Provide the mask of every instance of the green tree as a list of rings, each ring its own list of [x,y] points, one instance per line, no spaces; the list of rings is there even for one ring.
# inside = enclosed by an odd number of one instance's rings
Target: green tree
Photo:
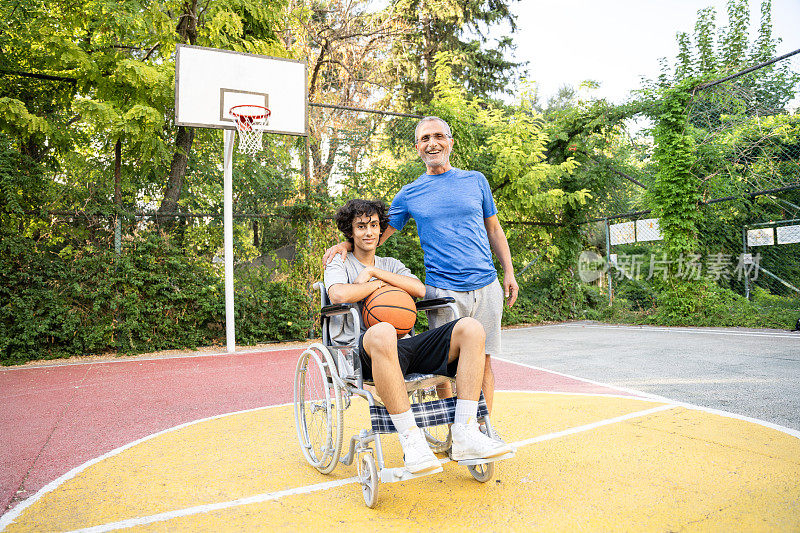
[[[507,25],[511,34],[516,30],[516,19],[509,7],[510,2],[502,0],[395,0],[389,8],[401,17],[404,30],[402,37],[393,42],[391,54],[391,67],[397,77],[393,95],[406,110],[430,102],[434,92],[436,60],[441,52],[448,52],[452,75],[457,84],[465,86],[470,94],[476,97],[487,98],[497,94],[508,93],[511,83],[520,73],[521,64],[506,60],[506,52],[514,49],[513,40],[508,35],[492,43],[487,35],[487,29],[501,25]]]
[[[172,122],[174,94],[173,57],[176,43],[183,42],[272,55],[289,55],[276,39],[275,28],[284,22],[283,2],[237,2],[215,1],[200,5],[196,2],[133,0],[114,1],[94,0],[77,4],[58,0],[44,4],[40,2],[4,4],[6,29],[1,34],[0,49],[8,69],[23,75],[3,76],[3,97],[0,101],[4,130],[15,138],[20,149],[35,157],[45,150],[57,159],[63,173],[59,182],[72,191],[83,191],[83,199],[71,194],[73,203],[85,205],[86,199],[100,206],[111,202],[133,208],[143,192],[154,198],[153,189],[163,189],[161,211],[174,211],[183,188],[182,183],[194,134],[190,128],[173,128]]]
[[[650,80],[645,83],[647,98],[658,99],[658,88],[664,88],[693,77],[701,80],[710,80],[732,74],[747,67],[767,61],[776,55],[777,46],[782,41],[773,37],[771,16],[772,8],[771,0],[761,0],[761,21],[755,38],[751,43],[749,30],[750,14],[748,0],[727,0],[727,26],[717,27],[717,12],[711,7],[699,10],[692,38],[685,31],[677,34],[678,53],[672,67],[666,60],[662,60],[662,73],[657,81]],[[735,82],[740,94],[758,103],[759,109],[784,113],[786,104],[794,98],[800,78],[797,73],[792,73],[788,61],[757,70],[754,74],[740,78]]]

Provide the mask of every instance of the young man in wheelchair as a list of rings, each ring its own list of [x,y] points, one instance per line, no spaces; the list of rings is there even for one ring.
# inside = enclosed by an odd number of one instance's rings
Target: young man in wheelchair
[[[429,447],[422,431],[416,425],[405,386],[404,376],[412,373],[433,374],[455,377],[457,394],[455,421],[451,428],[452,440],[451,459],[458,461],[472,459],[490,459],[512,451],[511,447],[500,441],[489,438],[480,431],[476,420],[485,362],[484,345],[485,333],[481,324],[473,318],[464,317],[418,335],[397,340],[395,327],[387,323],[380,323],[368,329],[362,324],[361,331],[367,330],[358,341],[360,360],[364,379],[372,379],[379,395],[387,409],[398,432],[406,469],[414,474],[440,469],[440,463]],[[376,256],[375,252],[381,235],[388,225],[385,205],[381,201],[351,200],[336,213],[337,227],[353,245],[353,251],[343,260],[339,255],[325,268],[324,283],[331,303],[359,303],[377,289],[387,284],[401,288],[414,297],[425,297],[425,285],[398,259]],[[355,343],[355,330],[350,315],[343,315],[331,323],[331,337],[335,343],[345,345]]]

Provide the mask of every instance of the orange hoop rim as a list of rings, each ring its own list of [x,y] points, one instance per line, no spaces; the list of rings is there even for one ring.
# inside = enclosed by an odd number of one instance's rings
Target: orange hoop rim
[[[235,117],[238,123],[259,120],[267,118],[272,114],[268,107],[252,104],[242,104],[230,108],[229,113]],[[257,113],[242,113],[240,108],[249,108],[255,110],[264,111]],[[240,109],[240,112],[235,110]]]

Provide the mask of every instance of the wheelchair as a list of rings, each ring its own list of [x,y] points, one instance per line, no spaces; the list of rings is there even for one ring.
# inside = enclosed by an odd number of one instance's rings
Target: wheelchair
[[[297,363],[294,381],[294,410],[296,430],[302,453],[309,464],[323,474],[330,474],[340,462],[349,466],[355,461],[365,504],[372,509],[377,504],[380,482],[398,482],[442,471],[413,474],[403,467],[388,468],[385,463],[380,435],[396,432],[386,409],[374,391],[374,383],[363,380],[357,345],[341,346],[331,344],[330,317],[351,314],[355,325],[355,340],[360,338],[360,304],[331,304],[323,283],[317,282],[313,286],[321,292],[321,306],[322,343],[314,343],[302,353]],[[450,426],[453,422],[455,409],[455,379],[446,376],[411,374],[405,376],[411,406],[418,426],[422,429],[433,453],[446,453],[451,447]],[[350,437],[348,452],[342,457],[344,433],[344,411],[349,408],[354,395],[364,398],[369,406],[371,426]],[[494,476],[494,461],[513,457],[512,452],[492,459],[460,461],[478,482],[487,482]],[[416,305],[418,312],[449,307],[455,319],[458,314],[452,297],[418,301]],[[484,398],[481,393],[477,421],[485,423],[489,437],[495,437]]]

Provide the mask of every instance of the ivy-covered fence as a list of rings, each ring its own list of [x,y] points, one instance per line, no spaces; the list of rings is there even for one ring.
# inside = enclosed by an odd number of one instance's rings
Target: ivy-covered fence
[[[800,243],[800,119],[796,87],[800,80],[790,62],[797,61],[799,50],[777,59],[714,81],[689,79],[664,91],[658,110],[654,135],[657,175],[646,196],[650,208],[627,216],[615,216],[608,226],[608,280],[616,294],[637,310],[652,310],[649,319],[658,323],[704,325],[744,325],[790,328],[800,316]],[[641,231],[654,225],[657,236]]]

